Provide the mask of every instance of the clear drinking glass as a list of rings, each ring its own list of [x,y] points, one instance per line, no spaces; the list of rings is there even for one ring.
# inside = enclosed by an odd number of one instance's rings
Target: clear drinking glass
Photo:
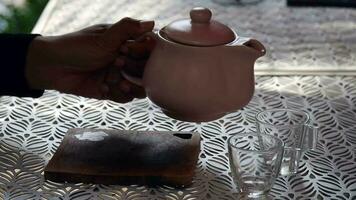
[[[279,173],[283,151],[283,142],[278,138],[274,136],[256,133],[244,133],[242,134],[236,134],[228,139],[228,144],[229,160],[233,178],[239,192],[245,196],[252,198],[255,198],[261,196],[266,195],[272,187]]]
[[[302,154],[306,151],[311,149],[315,149],[317,144],[317,136],[318,128],[310,125],[310,118],[307,112],[289,109],[271,109],[260,112],[256,115],[257,131],[262,134],[266,134],[273,135],[281,139],[284,143],[284,156],[283,156],[280,174],[283,175],[289,175],[294,174],[298,172],[299,162]]]

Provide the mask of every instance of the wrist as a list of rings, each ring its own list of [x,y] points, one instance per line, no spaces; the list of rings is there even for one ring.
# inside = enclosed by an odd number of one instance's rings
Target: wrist
[[[52,89],[51,86],[50,79],[46,75],[45,71],[50,69],[44,69],[49,67],[51,58],[49,57],[51,51],[50,49],[51,43],[48,37],[41,36],[37,36],[33,40],[29,46],[27,56],[25,70],[25,75],[28,84],[31,89]]]

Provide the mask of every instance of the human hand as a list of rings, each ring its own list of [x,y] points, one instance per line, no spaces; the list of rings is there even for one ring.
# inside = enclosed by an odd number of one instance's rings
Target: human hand
[[[154,45],[154,41],[150,38],[144,37],[145,33],[153,31],[154,21],[139,21],[128,18],[124,18],[115,24],[111,25],[97,25],[75,32],[58,36],[39,36],[34,39],[29,48],[25,73],[27,79],[30,86],[34,89],[53,89],[63,92],[92,98],[103,99],[109,99],[118,102],[126,102],[136,98],[144,97],[145,93],[143,88],[133,84],[123,78],[120,73],[123,68],[129,71],[142,72],[148,56]]]

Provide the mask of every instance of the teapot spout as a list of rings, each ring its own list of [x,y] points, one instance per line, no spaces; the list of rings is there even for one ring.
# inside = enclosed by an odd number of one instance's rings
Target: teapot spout
[[[266,54],[266,50],[263,44],[257,40],[255,39],[248,39],[247,41],[242,44],[251,50],[251,52],[253,52],[255,54],[257,58],[264,56]]]

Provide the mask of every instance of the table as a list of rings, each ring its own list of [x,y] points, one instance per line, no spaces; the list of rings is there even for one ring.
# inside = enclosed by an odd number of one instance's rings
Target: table
[[[268,75],[256,76],[256,90],[253,98],[247,106],[218,120],[200,124],[178,121],[165,116],[159,109],[147,99],[137,100],[127,104],[120,104],[109,101],[102,101],[48,91],[42,97],[35,99],[28,98],[0,97],[0,199],[128,199],[132,200],[151,199],[187,200],[204,199],[237,199],[235,187],[231,177],[227,156],[226,140],[232,134],[255,130],[254,116],[258,111],[270,108],[284,107],[304,110],[310,114],[314,123],[320,127],[320,140],[317,151],[305,153],[301,162],[299,175],[289,177],[279,177],[270,194],[276,199],[356,199],[356,77],[340,75],[355,70],[355,45],[350,43],[356,37],[354,33],[344,34],[344,31],[354,28],[356,14],[354,10],[335,9],[300,9],[302,13],[308,11],[322,15],[327,10],[342,19],[346,16],[348,21],[343,22],[345,26],[335,25],[340,29],[325,33],[322,41],[307,48],[307,54],[316,49],[324,49],[325,45],[335,50],[346,48],[345,52],[333,53],[335,60],[344,59],[345,65],[327,64],[326,57],[316,57],[313,64],[301,59],[304,54],[291,47],[285,49],[286,57],[298,56],[298,60],[284,60],[280,57],[273,61],[269,60],[272,55],[282,52],[270,43],[274,36],[263,38],[269,45],[270,54],[256,64],[256,70],[264,74],[263,67],[273,68],[279,63],[286,63],[285,69],[276,70],[275,74],[286,74],[282,76]],[[165,186],[154,188],[143,186],[130,186],[83,184],[63,184],[45,181],[43,177],[43,168],[54,153],[66,131],[75,127],[144,130],[161,130],[196,131],[202,134],[202,149],[200,154],[193,185],[184,189],[178,189]],[[83,26],[103,21],[110,21],[130,12],[134,15],[143,14],[147,18],[157,18],[159,24],[173,19],[155,15],[159,9],[176,8],[171,12],[176,15],[186,15],[179,9],[201,3],[219,9],[227,9],[233,15],[234,8],[240,11],[261,8],[258,13],[252,13],[247,18],[256,20],[265,13],[276,12],[291,12],[298,15],[297,10],[283,7],[281,1],[271,1],[244,8],[227,6],[233,2],[227,0],[193,1],[181,1],[181,7],[177,7],[178,1],[141,0],[125,1],[94,0],[89,2],[82,0],[73,1],[59,0],[56,4],[50,3],[52,9],[46,20],[42,18],[35,30],[51,35],[71,31]],[[244,30],[257,36],[267,30],[259,24],[250,25],[246,21]],[[330,66],[343,68],[339,75],[324,75],[333,72]],[[311,67],[307,70],[288,70],[288,66],[300,66]],[[123,5],[131,5],[125,12],[119,14],[117,8]],[[147,12],[137,12],[132,8],[142,6]],[[229,21],[228,14],[218,17]],[[338,35],[335,43],[328,37],[336,37],[335,31]],[[319,73],[320,66],[326,68]],[[307,47],[300,44],[300,50]],[[291,42],[285,38],[286,43]]]

